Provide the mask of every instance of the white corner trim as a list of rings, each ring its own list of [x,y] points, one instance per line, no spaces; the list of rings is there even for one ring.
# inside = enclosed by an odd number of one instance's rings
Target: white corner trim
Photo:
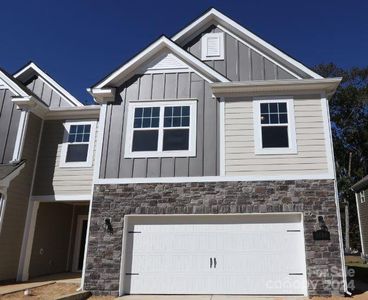
[[[226,155],[225,138],[225,117],[226,119],[225,112],[225,100],[222,96],[220,99],[219,124],[220,122],[219,129],[219,146],[220,156],[219,154],[220,160],[220,176],[225,176],[226,172],[226,168],[225,159]]]
[[[35,178],[39,155],[44,126],[44,121],[42,120],[37,147],[34,165],[32,172],[32,175],[30,191],[28,198],[28,204],[26,220],[23,235],[18,267],[17,276],[17,281],[24,281],[28,280],[29,276],[29,268],[32,249],[34,233],[36,222],[39,203],[31,201],[31,199],[33,192]]]
[[[96,125],[97,121],[95,120],[68,120],[63,123],[65,129],[61,151],[59,167],[64,168],[83,168],[92,167],[93,163],[93,156],[95,140],[96,129]],[[76,162],[66,162],[67,152],[69,143],[68,138],[71,125],[91,125],[90,134],[88,145],[88,152],[86,161]],[[88,144],[86,142],[82,144]]]
[[[0,189],[2,188],[7,189],[9,186],[12,180],[18,176],[23,168],[25,167],[26,163],[27,162],[23,162],[23,163],[7,176],[4,179],[0,180]]]
[[[180,58],[187,62],[191,65],[206,73],[217,80],[223,82],[229,82],[229,80],[225,77],[183,49],[166,37],[164,36],[160,38],[121,67],[95,86],[92,88],[102,89],[108,84],[115,79],[131,72],[141,64],[157,52],[164,48],[167,48],[176,54]]]
[[[28,122],[29,112],[27,111],[21,111],[21,114],[17,132],[15,145],[13,153],[12,161],[18,161],[21,159],[22,155],[24,142],[26,134]]]
[[[184,100],[178,99],[175,101],[160,101],[156,102],[152,101],[146,101],[130,102],[128,105],[127,123],[126,124],[127,128],[125,140],[124,157],[129,158],[163,157],[194,157],[196,154],[197,127],[196,129],[197,107],[197,100]],[[190,123],[188,127],[181,127],[184,129],[189,129],[189,150],[171,151],[162,151],[163,144],[164,120],[164,108],[168,106],[190,106]],[[137,107],[160,107],[159,123],[159,127],[155,128],[146,128],[134,129],[134,112]],[[134,132],[138,130],[150,130],[150,129],[158,131],[158,151],[145,151],[133,152],[132,149]],[[170,127],[165,129],[171,129]]]
[[[223,31],[231,36],[239,42],[251,49],[260,55],[264,57],[271,62],[279,67],[285,71],[298,79],[302,79],[302,77],[301,77],[294,72],[288,69],[272,58],[268,55],[266,53],[262,52],[249,43],[242,39],[238,36],[234,34],[221,25],[217,25],[217,27]]]
[[[323,94],[322,93],[321,98],[322,117],[323,119],[323,129],[325,140],[325,148],[327,159],[328,171],[333,177],[334,175],[334,157],[333,148],[332,135],[330,118],[328,101],[325,95]]]
[[[253,128],[254,134],[255,154],[257,155],[282,154],[297,154],[296,130],[295,127],[294,104],[293,98],[287,97],[255,97],[253,100]],[[260,104],[263,103],[286,103],[287,105],[288,123],[283,125],[287,125],[288,129],[289,148],[262,148],[262,127],[260,121]]]
[[[359,228],[360,236],[362,251],[363,256],[366,256],[367,254],[367,249],[365,249],[364,244],[364,240],[362,230],[363,229],[362,226],[361,220],[360,209],[359,209],[361,204],[359,200],[359,198],[358,193],[355,192],[356,205],[357,209],[358,218]]]
[[[314,78],[323,78],[299,62],[287,55],[275,47],[265,41],[242,26],[215,9],[213,8],[197,19],[172,37],[172,40],[180,44],[185,40],[185,38],[194,33],[198,30],[203,26],[213,20],[224,27],[230,28],[230,30],[235,32],[239,36],[243,35],[249,38],[263,47],[269,50],[274,53],[282,59],[288,62],[292,65]]]
[[[107,104],[102,104],[98,123],[97,132],[96,148],[95,152],[94,163],[93,178],[96,179],[99,177],[100,171],[101,161],[102,155],[102,151],[104,136],[105,126],[107,111]],[[92,192],[93,194],[93,190],[92,188]]]
[[[31,201],[42,202],[66,202],[83,201],[87,201],[87,202],[91,200],[91,194],[77,194],[67,195],[53,194],[51,195],[36,195],[31,197]]]
[[[53,79],[46,73],[38,67],[35,63],[31,62],[26,66],[14,75],[15,78],[17,78],[23,74],[30,69],[34,70],[51,89],[55,91],[74,106],[84,106],[83,104],[72,95]]]
[[[191,177],[173,177],[139,178],[107,178],[101,179],[101,178],[94,180],[94,184],[128,184],[151,183],[179,183],[212,182],[223,182],[246,181],[276,181],[299,180],[315,180],[334,179],[330,174],[326,173],[312,173],[310,174],[296,175],[292,174],[278,175],[266,175],[244,176],[213,176]]]

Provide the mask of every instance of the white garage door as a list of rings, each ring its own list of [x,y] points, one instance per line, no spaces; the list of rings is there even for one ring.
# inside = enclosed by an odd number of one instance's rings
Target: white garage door
[[[266,214],[264,215],[233,216],[179,216],[127,217],[126,239],[125,244],[124,271],[121,278],[125,294],[265,294],[306,294],[306,277],[304,241],[303,229],[300,215],[288,215]]]

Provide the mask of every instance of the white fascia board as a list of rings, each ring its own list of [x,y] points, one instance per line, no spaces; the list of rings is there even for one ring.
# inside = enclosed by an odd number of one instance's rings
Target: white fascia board
[[[91,94],[95,101],[96,102],[101,104],[105,104],[109,102],[113,102],[115,99],[116,88],[89,88],[88,87],[87,92]]]
[[[213,94],[219,97],[238,95],[253,95],[257,93],[288,92],[303,91],[309,92],[313,91],[318,92],[324,92],[328,95],[333,94],[343,78],[329,78],[323,79],[298,79],[276,80],[254,81],[235,82],[227,83],[212,83],[211,85]]]
[[[213,8],[186,27],[178,33],[172,37],[172,40],[181,44],[185,39],[187,37],[191,35],[197,31],[212,20],[213,20],[220,24],[226,28],[228,28],[235,33],[240,37],[245,36],[261,46],[271,51],[284,60],[288,62],[296,67],[313,78],[317,79],[322,77],[299,62],[284,53],[275,47],[265,41],[242,26],[226,16],[220,12]]]
[[[45,116],[46,121],[47,120],[64,119],[86,119],[84,118],[98,119],[100,110],[100,105],[88,105],[90,106],[76,107],[66,107],[50,108]]]
[[[50,87],[54,89],[58,92],[67,100],[74,106],[84,106],[84,104],[83,104],[72,95],[53,79],[36,65],[36,64],[32,62],[26,66],[15,74],[14,75],[15,78],[17,78],[26,72],[30,69],[34,70]]]
[[[0,70],[0,78],[5,84],[8,89],[14,94],[18,97],[25,98],[25,97],[29,97],[31,96],[27,93],[15,82],[6,74]]]
[[[127,75],[132,73],[135,68],[136,68],[155,54],[162,49],[167,48],[177,55],[186,62],[196,69],[200,70],[208,76],[221,82],[230,82],[227,78],[220,74],[192,55],[177,45],[166,37],[163,36],[144,50],[137,55],[132,59],[120,68],[114,72],[101,82],[92,88],[92,90],[97,89],[103,89],[106,85],[110,84],[114,81],[121,80]]]

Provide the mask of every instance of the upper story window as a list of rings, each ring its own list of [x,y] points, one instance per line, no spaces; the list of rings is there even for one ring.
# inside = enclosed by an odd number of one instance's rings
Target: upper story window
[[[366,199],[365,195],[365,191],[362,191],[359,193],[360,197],[360,201],[361,203],[365,203]]]
[[[265,100],[254,100],[253,104],[254,118],[255,148],[256,154],[274,154],[297,153],[293,103],[293,99],[275,99],[269,100],[263,99]]]
[[[91,167],[92,165],[94,141],[95,139],[95,129],[96,121],[78,121],[76,122],[65,122],[64,125],[65,131],[64,135],[64,139],[61,152],[60,163],[60,167]]]
[[[167,101],[163,102],[137,102],[129,104],[126,142],[125,147],[125,157],[182,157],[195,156],[196,150],[196,101]]]
[[[220,33],[208,33],[202,36],[201,43],[201,52],[202,50],[201,56],[202,60],[223,60],[224,58],[224,33],[222,32]]]

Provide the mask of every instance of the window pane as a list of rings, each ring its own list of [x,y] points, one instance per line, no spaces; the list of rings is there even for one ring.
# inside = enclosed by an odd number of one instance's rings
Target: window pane
[[[183,106],[182,109],[182,116],[189,116],[190,114],[190,107],[188,106]]]
[[[269,124],[269,115],[267,114],[262,114],[261,117],[261,124]]]
[[[190,121],[189,117],[183,117],[182,120],[182,126],[189,126],[189,119]]]
[[[133,141],[132,150],[133,152],[138,151],[157,151],[158,137],[158,130],[146,130],[142,131],[135,131],[133,135]]]
[[[280,114],[281,112],[285,112],[286,113],[287,112],[287,108],[286,103],[278,103],[279,109]]]
[[[277,104],[278,103],[272,103],[268,104],[270,105],[270,112],[272,113],[276,113],[278,111]]]
[[[176,117],[174,118],[173,119],[173,127],[180,127],[180,121],[181,121],[180,117]]]
[[[164,151],[177,150],[188,150],[189,146],[189,129],[174,129],[172,130],[164,130],[163,145],[163,149]]]
[[[174,107],[173,110],[173,115],[176,116],[180,116],[181,114],[181,107]]]
[[[152,112],[152,116],[155,117],[159,117],[160,108],[158,107],[154,107]]]
[[[76,140],[74,141],[78,142],[82,142],[83,140],[83,134],[77,134],[76,136]]]
[[[152,118],[151,126],[152,128],[156,128],[159,127],[159,118],[158,117],[156,118]]]
[[[70,143],[71,143],[75,142],[76,135],[74,134],[69,134],[68,141]]]
[[[172,116],[172,107],[165,107],[165,109],[164,113],[165,117],[168,116]]]
[[[136,118],[134,121],[134,128],[141,128],[142,119],[140,118]]]
[[[164,127],[172,127],[172,118],[170,117],[165,117],[164,120]]]
[[[87,160],[88,150],[89,145],[87,144],[69,144],[68,146],[66,158],[66,162],[84,162]]]
[[[262,103],[261,106],[261,113],[268,113],[268,103]]]
[[[289,146],[288,139],[288,127],[286,126],[279,126],[277,127],[262,127],[262,144],[263,148],[286,148]]]
[[[141,108],[135,108],[135,117],[142,117],[143,109]]]
[[[83,133],[84,131],[84,125],[77,125],[77,133]]]
[[[90,135],[88,134],[84,134],[83,137],[83,142],[89,142]]]
[[[85,125],[84,132],[85,133],[90,133],[90,131],[91,125]]]
[[[143,117],[151,117],[151,108],[144,108],[143,111]]]
[[[270,114],[270,123],[273,124],[278,124],[278,114]]]
[[[70,131],[68,132],[72,133],[76,133],[77,126],[75,125],[71,125],[70,127]]]
[[[149,123],[151,123],[151,119],[149,118],[144,118],[143,121],[143,128],[148,128],[152,125]]]
[[[280,123],[288,123],[287,114],[281,114],[279,115]]]

